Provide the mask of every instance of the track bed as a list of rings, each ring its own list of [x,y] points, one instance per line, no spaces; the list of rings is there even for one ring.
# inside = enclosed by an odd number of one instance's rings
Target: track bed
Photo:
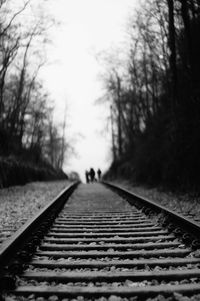
[[[71,196],[55,220],[51,227],[44,236],[39,246],[29,262],[24,266],[22,273],[17,276],[17,287],[9,291],[4,291],[3,297],[5,301],[20,300],[54,301],[61,300],[97,300],[104,301],[133,300],[200,300],[200,259],[198,251],[193,250],[176,237],[176,235],[161,226],[156,219],[147,217],[142,211],[131,205],[124,199],[109,189],[97,183],[87,185],[81,184]],[[183,299],[182,295],[186,297],[189,299]]]

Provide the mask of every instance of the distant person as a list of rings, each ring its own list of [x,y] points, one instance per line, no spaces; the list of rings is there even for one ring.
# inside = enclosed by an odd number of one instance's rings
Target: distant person
[[[91,182],[94,182],[95,180],[95,172],[93,168],[91,168],[90,171],[90,176]]]
[[[102,180],[101,179],[101,173],[102,173],[100,169],[98,169],[97,172],[98,177],[98,181]]]
[[[89,171],[86,170],[85,173],[86,183],[88,184],[90,181],[90,175]]]

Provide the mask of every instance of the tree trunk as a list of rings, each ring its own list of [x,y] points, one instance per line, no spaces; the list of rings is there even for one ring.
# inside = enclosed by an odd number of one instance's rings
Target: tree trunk
[[[118,125],[118,153],[120,159],[122,155],[122,136],[121,119],[121,82],[119,77],[117,75],[117,102],[118,118],[118,123],[117,121]]]
[[[191,69],[192,69],[193,65],[192,45],[192,41],[191,32],[190,24],[189,9],[187,0],[180,0],[181,4],[181,9],[182,17],[184,25],[185,31],[187,42],[188,58],[188,62]]]
[[[111,129],[112,141],[112,145],[113,159],[114,163],[116,160],[116,152],[115,141],[114,132],[114,128],[113,113],[113,109],[111,104],[110,108],[111,122]]]
[[[174,114],[177,103],[177,93],[178,95],[177,86],[177,73],[176,54],[176,44],[174,18],[174,0],[167,0],[168,5],[169,23],[169,38],[170,60],[171,77],[172,87],[172,108]]]

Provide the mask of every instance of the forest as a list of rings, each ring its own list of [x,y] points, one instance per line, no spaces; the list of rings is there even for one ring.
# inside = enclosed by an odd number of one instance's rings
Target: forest
[[[109,178],[122,177],[130,178],[136,182],[154,185],[162,185],[175,189],[198,189],[200,174],[200,80],[199,72],[200,68],[200,0],[147,0],[142,2],[135,15],[130,20],[128,40],[128,53],[126,62],[113,59],[111,63],[107,65],[104,77],[104,83],[106,91],[106,97],[110,104],[110,115],[112,138],[112,164],[105,177]]]
[[[9,0],[0,0],[0,159],[1,170],[0,181],[0,185],[5,186],[7,177],[16,178],[16,171],[13,175],[9,168],[10,166],[12,170],[18,170],[17,177],[23,174],[23,178],[29,178],[36,179],[55,176],[64,176],[62,170],[67,145],[64,133],[66,124],[64,115],[62,124],[56,124],[53,117],[54,105],[39,76],[40,69],[46,64],[45,49],[46,45],[50,42],[48,36],[48,29],[55,25],[55,20],[43,11],[41,7],[43,0],[38,7],[30,0],[13,2]]]

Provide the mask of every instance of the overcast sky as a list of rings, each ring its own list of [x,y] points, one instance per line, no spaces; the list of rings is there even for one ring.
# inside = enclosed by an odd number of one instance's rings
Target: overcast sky
[[[84,170],[92,166],[96,169],[99,167],[104,171],[108,168],[111,161],[110,148],[110,133],[106,127],[106,118],[109,114],[107,107],[94,105],[95,100],[103,95],[103,85],[98,76],[102,71],[102,66],[96,58],[96,54],[106,50],[110,52],[110,48],[121,47],[126,39],[126,26],[129,16],[134,10],[137,0],[62,0],[56,1],[47,2],[49,11],[61,22],[60,26],[52,29],[52,45],[48,47],[47,58],[50,64],[44,68],[41,75],[55,102],[56,110],[55,119],[62,120],[66,103],[68,108],[67,119],[68,126],[66,135],[72,139],[74,135],[76,138],[75,148],[77,153],[77,157],[70,157],[67,161],[65,167],[65,171],[74,170],[80,173],[83,178]]]

